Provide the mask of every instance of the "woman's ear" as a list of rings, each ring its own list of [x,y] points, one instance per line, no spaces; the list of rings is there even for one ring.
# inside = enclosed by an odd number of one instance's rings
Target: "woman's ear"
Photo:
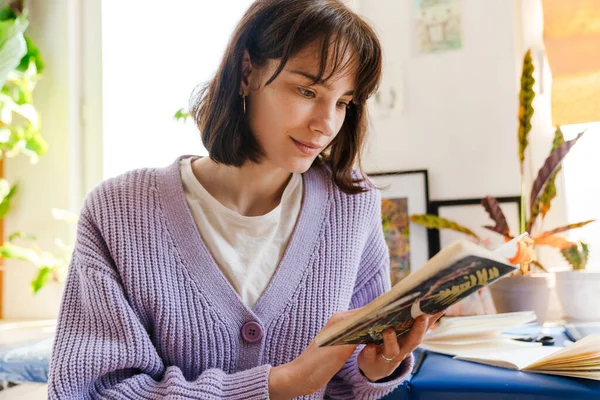
[[[257,74],[253,67],[250,58],[249,53],[247,49],[245,49],[243,54],[242,61],[242,77],[240,87],[240,96],[247,96],[250,88],[250,84],[253,80],[251,76],[253,74]]]

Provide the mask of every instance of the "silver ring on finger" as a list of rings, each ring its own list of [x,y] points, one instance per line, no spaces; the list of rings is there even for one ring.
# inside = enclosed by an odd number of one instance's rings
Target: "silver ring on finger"
[[[386,357],[383,353],[381,353],[381,357],[387,362],[392,362],[395,358],[396,357],[392,357],[390,358]]]

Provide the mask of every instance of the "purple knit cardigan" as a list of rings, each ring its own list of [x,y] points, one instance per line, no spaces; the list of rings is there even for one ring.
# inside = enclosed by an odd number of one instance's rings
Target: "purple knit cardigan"
[[[334,313],[362,306],[390,288],[388,254],[381,227],[379,193],[375,190],[349,196],[336,188],[327,169],[315,166],[303,175],[304,195],[300,215],[286,251],[268,287],[253,309],[246,306],[221,272],[203,242],[185,200],[180,178],[179,159],[166,168],[136,170],[103,182],[88,195],[81,213],[76,243],[62,301],[50,367],[48,387],[50,399],[100,398],[121,399],[267,399],[269,368],[291,361],[301,353]],[[320,399],[326,394],[334,398],[377,399],[390,392],[407,378],[413,362],[411,354],[385,382],[370,382],[361,374],[356,364],[359,348],[326,387],[304,399]],[[261,340],[250,341],[242,332],[251,321]]]

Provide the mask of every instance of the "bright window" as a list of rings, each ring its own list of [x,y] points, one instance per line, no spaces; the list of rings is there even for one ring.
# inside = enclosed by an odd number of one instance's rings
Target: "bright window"
[[[207,154],[201,143],[198,131],[192,120],[188,120],[185,124],[174,120],[173,116],[177,110],[183,107],[187,108],[190,95],[195,87],[211,78],[216,70],[233,29],[250,4],[251,0],[204,1],[192,0],[172,0],[168,2],[151,2],[139,0],[122,1],[102,1],[103,111],[103,178],[107,178],[135,168],[164,166],[169,164],[178,156],[184,154]]]
[[[573,139],[581,130],[588,129],[584,135],[571,150],[563,162],[563,167],[566,191],[567,217],[569,223],[573,223],[593,219],[598,221],[569,233],[571,238],[582,240],[590,245],[590,257],[587,268],[600,269],[600,155],[600,121],[595,123],[563,126],[561,128],[565,136],[565,140]]]

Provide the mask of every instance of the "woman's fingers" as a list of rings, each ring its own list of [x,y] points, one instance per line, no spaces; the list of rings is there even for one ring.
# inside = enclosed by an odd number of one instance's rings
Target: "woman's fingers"
[[[442,311],[429,317],[429,321],[428,324],[427,329],[429,329],[442,317],[445,312],[446,311]]]
[[[424,336],[428,329],[429,323],[429,315],[421,315],[416,319],[411,328],[409,332],[403,339],[400,344],[400,353],[407,354],[411,352],[418,347],[423,340]]]
[[[383,342],[384,344],[382,352],[383,356],[387,359],[393,359],[400,355],[400,348],[396,334],[395,329],[389,329],[384,332],[383,337]]]

